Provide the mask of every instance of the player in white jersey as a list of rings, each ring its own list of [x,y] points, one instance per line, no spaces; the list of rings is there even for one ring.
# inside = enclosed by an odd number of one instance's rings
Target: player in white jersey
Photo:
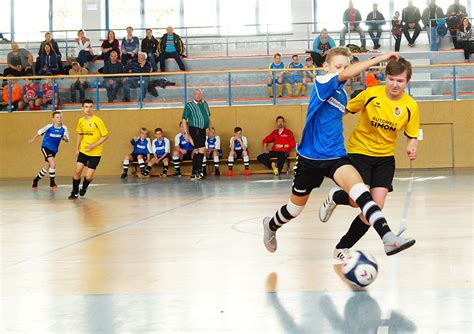
[[[156,139],[152,143],[152,152],[154,156],[149,162],[147,168],[148,172],[151,172],[152,166],[157,165],[161,162],[163,162],[163,170],[159,177],[166,177],[169,165],[171,159],[170,148],[170,142],[168,138],[164,137],[164,133],[162,128],[156,128],[155,133]]]
[[[216,176],[220,175],[219,166],[219,161],[222,156],[221,144],[220,137],[217,135],[214,127],[211,127],[208,132],[208,136],[206,138],[206,143],[205,141],[206,149],[206,153],[203,162],[202,168],[205,175],[207,174],[207,170],[206,166],[207,162],[207,159],[211,160],[212,159],[214,163],[214,173]]]
[[[245,175],[248,176],[250,175],[249,162],[248,146],[248,142],[247,137],[243,136],[241,127],[236,127],[234,130],[234,136],[230,140],[230,150],[228,160],[228,170],[227,175],[232,177],[233,173],[233,165],[235,159],[239,159],[243,160],[244,165],[245,169]]]

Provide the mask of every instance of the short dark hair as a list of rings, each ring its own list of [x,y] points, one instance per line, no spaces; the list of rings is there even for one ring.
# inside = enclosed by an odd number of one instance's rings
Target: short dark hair
[[[277,52],[277,53],[274,54],[273,58],[277,57],[277,56],[281,57],[281,54]]]
[[[157,132],[163,132],[162,128],[159,127],[154,130],[155,134]]]
[[[140,131],[148,132],[147,128],[143,127],[139,129],[141,130]]]
[[[293,57],[291,58],[298,57],[296,58],[300,57],[296,54],[295,54],[291,56]]]
[[[307,61],[313,61],[312,57],[308,57],[304,60]]]
[[[386,68],[386,75],[397,75],[402,74],[406,70],[407,82],[411,81],[410,80],[412,75],[412,67],[411,62],[402,57],[399,57],[399,59],[395,61],[395,60],[389,62]]]
[[[53,117],[57,114],[61,114],[62,113],[58,111],[54,111],[52,114],[52,118]]]
[[[131,29],[133,32],[134,29],[130,26],[129,25],[126,29],[126,30]]]
[[[151,31],[153,30],[150,28],[146,28],[145,32],[146,30],[146,32]]]
[[[242,131],[242,128],[240,127],[235,127],[234,129],[234,133],[241,131]]]
[[[279,119],[283,119],[281,120],[285,121],[284,117],[280,115],[280,117],[279,115],[276,119],[277,122]]]
[[[94,104],[93,100],[89,99],[84,99],[82,102],[82,106],[84,106],[86,104]]]

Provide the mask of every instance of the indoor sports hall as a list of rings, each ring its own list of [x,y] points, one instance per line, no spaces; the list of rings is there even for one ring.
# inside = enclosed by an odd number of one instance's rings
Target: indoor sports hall
[[[354,1],[292,0],[171,0],[167,1],[69,0],[2,0],[0,27],[0,152],[0,243],[0,333],[474,333],[474,216],[474,38],[474,4],[473,0]],[[366,206],[351,186],[344,198],[356,201],[371,224],[341,260],[336,251],[361,209],[340,203],[334,194],[336,183],[327,174],[321,186],[313,189],[306,205],[301,205],[301,176],[309,171],[308,159],[316,164],[336,161],[333,144],[340,142],[348,152],[347,163],[330,169],[331,176],[339,181],[338,171],[352,168],[372,190],[365,192],[372,202]],[[379,169],[387,185],[375,185],[357,164],[353,152],[367,162],[389,157],[394,165]],[[389,225],[392,234],[417,243],[387,257],[387,243],[380,233],[381,219]],[[363,144],[381,150],[374,156],[353,151],[357,134],[365,133]],[[329,158],[307,158],[306,151],[326,145]],[[277,228],[278,248],[272,253],[268,237]],[[393,65],[405,59],[411,66],[393,75]],[[340,131],[322,116],[331,112],[342,126]],[[318,176],[313,169],[303,185],[310,190]],[[334,206],[325,223],[321,217],[328,202]],[[332,53],[347,45],[352,56]],[[394,151],[381,151],[390,140]],[[379,204],[380,188],[388,196]],[[335,59],[345,66],[335,71]],[[397,85],[399,99],[391,98]]]

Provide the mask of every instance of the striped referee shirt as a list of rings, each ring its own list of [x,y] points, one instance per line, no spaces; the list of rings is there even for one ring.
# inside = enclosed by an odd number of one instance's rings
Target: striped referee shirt
[[[205,129],[209,127],[210,119],[210,112],[209,107],[206,101],[198,102],[194,100],[187,103],[186,104],[183,112],[182,119],[187,119],[189,126],[202,129]]]

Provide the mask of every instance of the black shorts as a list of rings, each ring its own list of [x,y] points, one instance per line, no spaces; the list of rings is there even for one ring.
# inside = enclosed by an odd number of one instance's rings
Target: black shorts
[[[48,162],[48,158],[56,156],[57,152],[55,152],[45,147],[43,147],[42,146],[41,151],[44,156],[46,162]]]
[[[382,187],[387,188],[389,192],[393,191],[392,183],[395,170],[395,160],[394,156],[382,157],[374,157],[361,154],[349,154],[350,159],[352,160],[353,164],[360,174],[365,184],[369,185],[370,188]]]
[[[81,152],[80,152],[78,156],[77,161],[79,163],[81,163],[88,167],[90,169],[96,169],[99,164],[101,157],[102,156],[89,156]]]
[[[201,148],[205,147],[206,135],[206,129],[202,129],[190,126],[189,129],[189,133],[192,139],[193,139],[194,147],[197,148]]]
[[[132,161],[138,161],[138,155],[142,155],[144,160],[146,160],[147,156],[147,154],[136,154],[132,153],[131,155],[132,157]]]
[[[213,156],[214,149],[208,149],[207,161],[208,160],[213,160],[214,154]],[[221,158],[222,158],[223,154],[222,150],[220,149],[216,150],[218,151],[218,157]]]
[[[193,151],[187,151],[186,154],[183,155],[181,159],[181,161],[193,160],[192,159],[192,155]]]
[[[292,189],[292,193],[296,196],[304,196],[310,194],[313,189],[319,187],[322,183],[325,176],[333,179],[335,171],[340,167],[346,165],[352,165],[351,161],[347,156],[336,159],[326,160],[311,160],[298,155],[296,163],[294,167],[294,176]]]
[[[236,160],[243,160],[243,150],[235,150],[236,156]],[[248,154],[248,151],[247,152]]]

